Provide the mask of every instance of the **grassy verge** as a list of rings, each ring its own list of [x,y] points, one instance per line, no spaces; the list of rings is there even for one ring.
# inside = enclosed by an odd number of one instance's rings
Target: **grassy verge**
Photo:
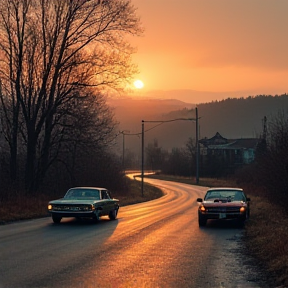
[[[287,212],[280,209],[277,205],[273,204],[263,197],[259,196],[253,196],[253,192],[250,190],[251,200],[251,215],[250,219],[245,226],[245,242],[249,252],[257,258],[262,263],[266,270],[275,280],[275,287],[288,287],[288,245],[287,241],[288,237],[288,225]]]

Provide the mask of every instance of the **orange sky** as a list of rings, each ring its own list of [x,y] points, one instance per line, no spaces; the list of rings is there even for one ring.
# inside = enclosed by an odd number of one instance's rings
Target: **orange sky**
[[[145,87],[140,94],[173,98],[193,103],[206,102],[214,100],[222,100],[222,98],[264,94],[277,94],[288,93],[288,0],[131,0],[132,4],[138,8],[138,14],[141,18],[145,31],[144,36],[132,39],[132,44],[138,48],[138,52],[133,56],[134,62],[138,64],[140,73],[137,77],[144,82]],[[201,97],[189,92],[191,90],[213,92]]]

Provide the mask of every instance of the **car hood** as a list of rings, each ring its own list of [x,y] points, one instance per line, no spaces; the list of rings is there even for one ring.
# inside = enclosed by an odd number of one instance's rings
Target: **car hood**
[[[71,200],[65,199],[57,199],[59,200],[54,200],[49,202],[49,204],[61,204],[65,205],[74,204],[92,204],[101,203],[104,201],[102,200],[92,200],[86,199],[82,200],[76,199]]]
[[[211,201],[203,201],[202,204],[206,206],[204,207],[220,207],[218,206],[232,207],[247,206],[247,203],[242,201],[225,202],[220,202],[222,201],[217,202]]]

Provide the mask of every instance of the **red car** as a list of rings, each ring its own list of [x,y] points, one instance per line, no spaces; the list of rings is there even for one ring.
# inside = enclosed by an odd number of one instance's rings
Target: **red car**
[[[199,203],[198,214],[198,218],[199,226],[205,226],[208,219],[238,219],[243,222],[250,217],[250,204],[249,206],[250,199],[245,194],[241,188],[232,188],[220,187],[218,188],[210,188],[206,193],[204,199],[200,198],[197,198],[197,202]]]

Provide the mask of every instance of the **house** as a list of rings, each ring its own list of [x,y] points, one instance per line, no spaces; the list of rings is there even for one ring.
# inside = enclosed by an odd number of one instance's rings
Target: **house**
[[[256,149],[260,139],[256,138],[247,138],[231,139],[227,139],[221,136],[218,131],[212,138],[206,138],[199,140],[200,153],[204,162],[209,158],[213,157],[223,160],[227,165],[231,167],[240,166],[244,164],[248,164],[254,161]]]

